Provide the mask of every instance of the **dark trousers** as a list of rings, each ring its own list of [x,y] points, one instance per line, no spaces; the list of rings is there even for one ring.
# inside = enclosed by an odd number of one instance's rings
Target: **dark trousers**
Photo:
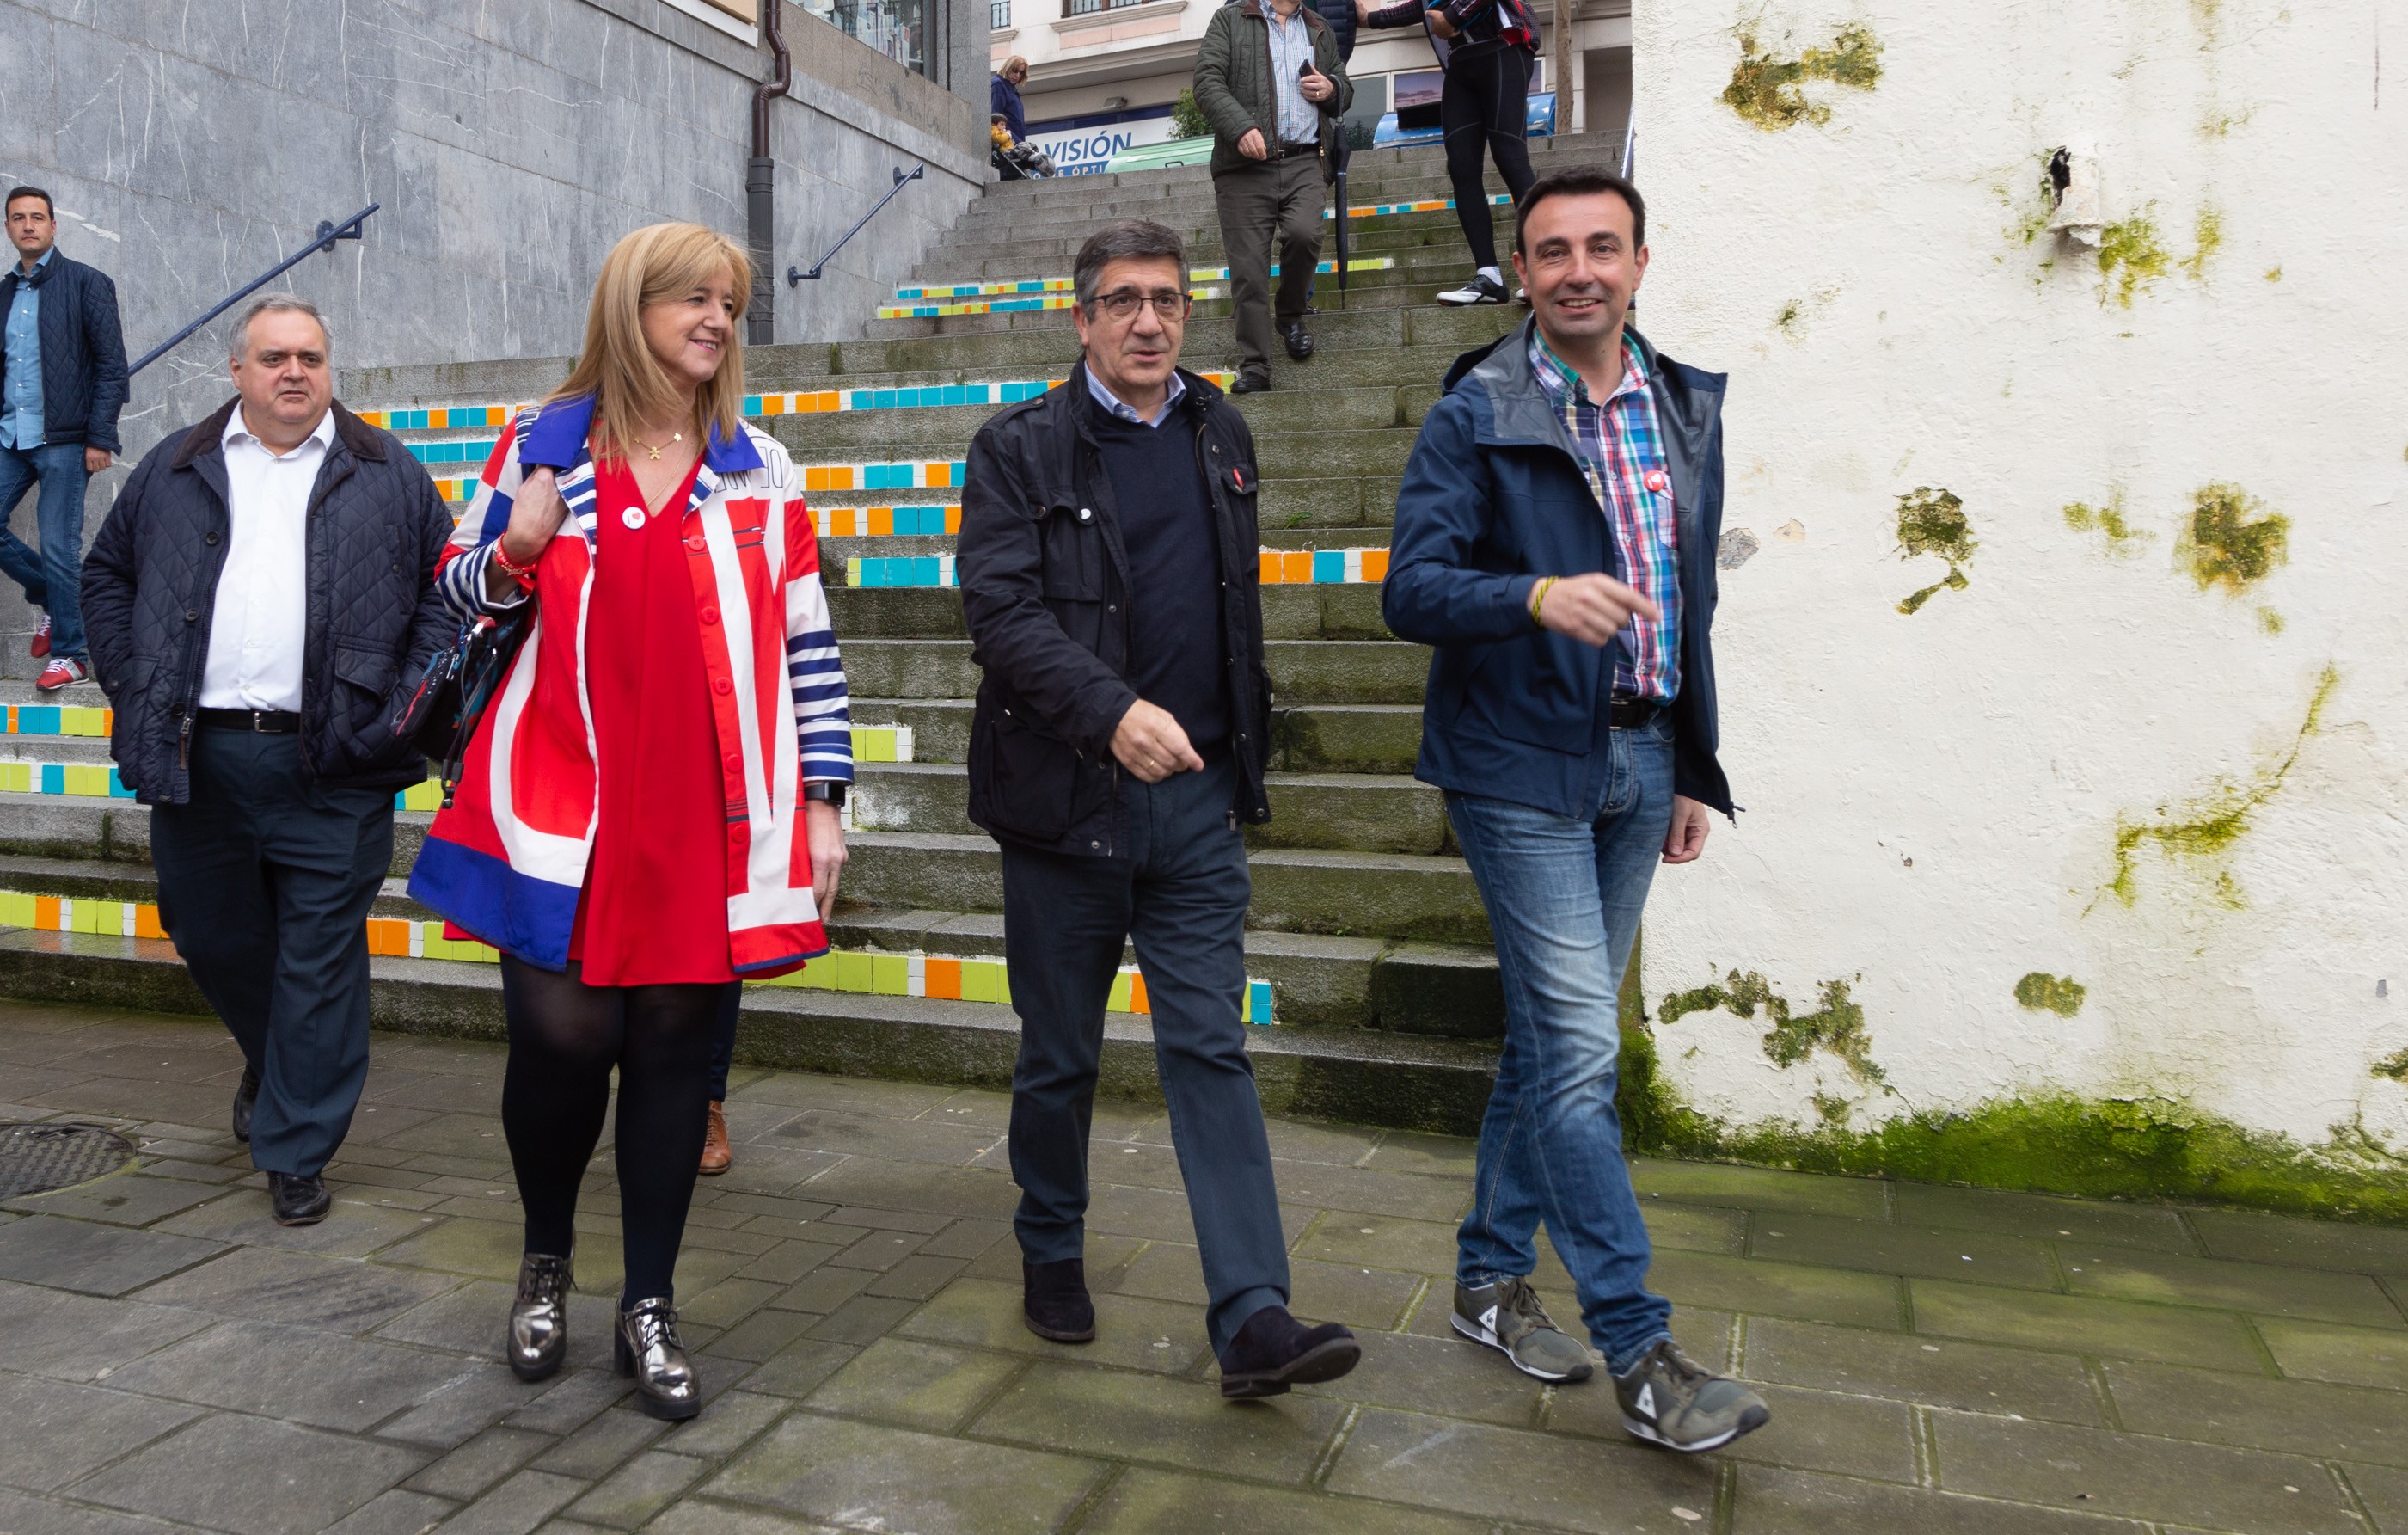
[[[1243,927],[1251,883],[1241,835],[1226,819],[1235,793],[1235,768],[1228,761],[1151,786],[1123,777],[1129,846],[1111,858],[1071,856],[1002,844],[1006,954],[1012,1004],[1023,1024],[1010,1128],[1010,1167],[1023,1194],[1014,1225],[1025,1258],[1039,1263],[1082,1257],[1088,1193],[1088,1140],[1108,999],[1125,940],[1132,940],[1147,983],[1157,1064],[1209,1294],[1208,1335],[1217,1353],[1256,1311],[1288,1301],[1289,1273],[1268,1141],[1239,1009],[1245,979]]]
[[[727,984],[715,1017],[711,1056],[710,1099],[714,1102],[724,1102],[727,1095],[729,1076],[743,994],[742,983],[738,982]]]
[[[51,655],[80,661],[86,658],[86,644],[80,614],[80,572],[87,483],[83,444],[50,444],[29,450],[0,448],[0,571],[18,582],[28,602],[46,610],[52,620]],[[36,521],[40,548],[31,550],[7,528],[8,515],[29,484],[39,481]]]
[[[193,736],[190,803],[154,808],[150,830],[162,923],[203,994],[232,1033],[261,1084],[251,1126],[252,1162],[262,1169],[308,1176],[322,1171],[346,1136],[366,1075],[369,1043],[369,955],[364,925],[393,858],[394,796],[392,790],[322,786],[308,779],[295,736],[202,727]]]
[[[1325,185],[1320,157],[1307,153],[1291,153],[1278,159],[1246,165],[1214,175],[1213,183],[1218,215],[1226,250],[1240,372],[1267,376],[1274,339],[1270,269],[1275,243],[1281,271],[1276,308],[1280,326],[1303,320],[1322,242]]]
[[[1452,58],[1441,86],[1440,114],[1445,159],[1462,227],[1476,267],[1498,265],[1493,222],[1483,174],[1483,150],[1492,156],[1516,205],[1536,179],[1526,144],[1528,81],[1532,70],[1531,56],[1517,47],[1503,47],[1469,56]]]

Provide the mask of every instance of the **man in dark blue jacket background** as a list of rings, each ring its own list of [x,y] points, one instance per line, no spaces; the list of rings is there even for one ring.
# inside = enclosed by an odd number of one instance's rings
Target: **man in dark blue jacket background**
[[[4,218],[19,263],[0,278],[0,567],[43,612],[31,642],[31,654],[49,658],[36,685],[48,692],[89,678],[79,597],[85,493],[90,477],[108,468],[121,447],[116,424],[127,396],[127,368],[113,283],[108,277],[55,251],[56,219],[50,194],[35,187],[18,187],[7,194]],[[7,530],[6,518],[26,488],[38,481],[38,553]]]
[[[1458,360],[1423,427],[1399,492],[1383,611],[1395,634],[1434,647],[1417,777],[1438,785],[1491,920],[1506,1001],[1507,1037],[1478,1149],[1474,1206],[1460,1227],[1453,1327],[1544,1381],[1579,1382],[1593,1372],[1587,1349],[1555,1327],[1529,1284],[1541,1218],[1574,1282],[1589,1338],[1607,1361],[1628,1432],[1684,1452],[1715,1449],[1770,1419],[1759,1396],[1692,1362],[1670,1338],[1670,1304],[1644,1288],[1652,1251],[1623,1154],[1615,1098],[1619,991],[1656,863],[1688,863],[1702,854],[1711,811],[1733,809],[1717,754],[1711,629],[1723,475],[1719,412],[1726,380],[1667,360],[1625,323],[1646,265],[1643,200],[1630,183],[1598,170],[1570,169],[1538,180],[1521,199],[1513,257],[1533,317],[1498,343]]]

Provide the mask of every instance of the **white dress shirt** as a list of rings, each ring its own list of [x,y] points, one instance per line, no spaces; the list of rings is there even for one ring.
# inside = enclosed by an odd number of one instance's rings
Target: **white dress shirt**
[[[307,525],[308,500],[335,432],[331,409],[308,439],[279,457],[250,431],[237,406],[222,436],[231,534],[214,600],[212,626],[198,702],[201,707],[298,712],[301,708],[307,619]]]

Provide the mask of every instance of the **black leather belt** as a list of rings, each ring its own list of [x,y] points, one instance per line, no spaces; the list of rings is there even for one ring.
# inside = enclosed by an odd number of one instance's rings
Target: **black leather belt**
[[[273,710],[202,708],[195,710],[195,721],[201,725],[214,728],[241,730],[250,732],[287,734],[297,733],[300,727],[300,715],[296,712]]]
[[[1639,728],[1650,724],[1662,710],[1663,705],[1656,700],[1628,696],[1615,696],[1610,703],[1609,728],[1619,730]]]
[[[1317,141],[1304,142],[1283,143],[1280,148],[1283,155],[1308,154],[1317,155],[1320,151],[1320,145]]]

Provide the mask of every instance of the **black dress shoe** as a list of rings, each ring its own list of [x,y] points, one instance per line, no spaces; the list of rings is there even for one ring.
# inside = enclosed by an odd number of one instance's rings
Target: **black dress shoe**
[[[1273,386],[1268,374],[1241,374],[1230,386],[1227,392],[1231,396],[1269,391]]]
[[[1291,360],[1301,362],[1311,357],[1315,350],[1314,337],[1305,329],[1304,323],[1300,320],[1280,328]]]
[[[1286,1394],[1294,1384],[1325,1382],[1345,1376],[1360,1359],[1360,1346],[1348,1328],[1334,1323],[1308,1328],[1283,1308],[1273,1306],[1255,1313],[1219,1356],[1222,1395],[1227,1399],[1247,1399]]]
[[[1039,1337],[1060,1342],[1086,1342],[1096,1335],[1093,1302],[1084,1283],[1082,1259],[1069,1259],[1039,1264],[1024,1263],[1024,1320],[1029,1330]]]
[[[323,1219],[331,1208],[331,1197],[321,1175],[297,1175],[270,1171],[267,1175],[274,1217],[278,1224],[290,1227],[316,1224]]]
[[[251,1128],[260,1086],[259,1079],[255,1072],[246,1068],[234,1099],[232,1111],[232,1132],[238,1141],[247,1143],[251,1139]]]

